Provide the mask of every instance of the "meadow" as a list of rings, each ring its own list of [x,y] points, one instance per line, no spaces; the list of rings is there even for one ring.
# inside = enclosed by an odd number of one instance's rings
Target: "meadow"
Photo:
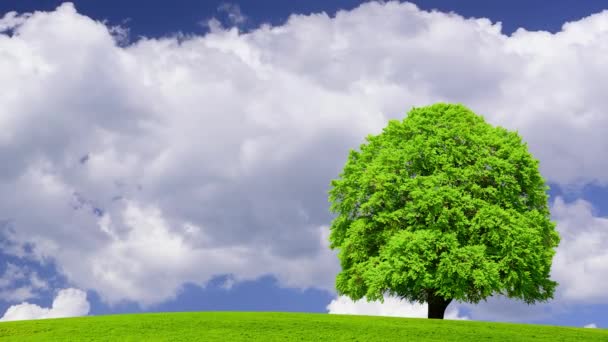
[[[362,341],[560,341],[608,341],[608,330],[563,327],[527,324],[517,324],[471,321],[436,320],[388,317],[298,313],[252,312],[179,312],[175,313],[156,313],[112,315],[6,322],[0,322],[0,341],[7,341]]]

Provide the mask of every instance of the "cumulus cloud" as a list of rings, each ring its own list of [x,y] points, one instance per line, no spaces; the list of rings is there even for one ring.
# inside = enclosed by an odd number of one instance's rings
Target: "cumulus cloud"
[[[227,13],[228,18],[233,25],[238,25],[244,23],[248,18],[242,13],[239,5],[237,4],[223,2],[218,7],[218,11]]]
[[[565,203],[562,198],[557,197],[552,208],[552,212],[558,223],[557,228],[560,233],[562,240],[555,256],[551,273],[560,284],[560,293],[565,300],[593,303],[608,303],[608,296],[604,287],[597,284],[606,284],[608,280],[608,218],[595,216],[592,204],[584,200],[578,200],[572,203]]]
[[[48,286],[47,282],[43,279],[41,279],[37,272],[32,270],[26,266],[18,266],[7,261],[4,272],[0,278],[0,300],[10,302],[21,301],[36,297],[39,291],[47,288]]]
[[[597,325],[595,323],[592,323],[585,325],[584,328],[597,328]]]
[[[230,290],[234,286],[236,282],[235,281],[232,277],[227,277],[224,282],[220,285],[221,288],[225,290]]]
[[[32,287],[28,286],[23,286],[11,289],[4,289],[0,290],[0,296],[4,301],[11,302],[17,302],[25,300],[36,297]]]
[[[30,14],[25,14],[19,15],[16,11],[12,11],[5,14],[0,20],[0,33],[7,31],[9,31],[13,29],[21,24],[26,21]]]
[[[15,265],[7,262],[5,268],[4,272],[0,278],[0,288],[7,287],[14,282],[18,281],[26,277],[26,273],[22,269]]]
[[[205,285],[216,274],[232,274],[235,282],[271,274],[284,286],[333,290],[339,262],[327,245],[328,183],[340,173],[350,148],[357,148],[367,134],[379,133],[389,119],[401,119],[410,108],[440,101],[464,103],[492,123],[519,131],[541,162],[541,170],[548,180],[572,188],[587,183],[608,184],[608,159],[596,157],[608,148],[608,138],[601,129],[606,126],[608,75],[601,58],[608,45],[607,11],[568,24],[557,34],[520,30],[509,37],[487,19],[465,19],[457,15],[422,11],[412,4],[370,2],[331,17],[325,14],[294,15],[281,27],[262,26],[247,33],[219,27],[206,35],[184,38],[142,39],[125,46],[117,42],[118,30],[80,14],[67,2],[51,12],[4,16],[0,23],[14,32],[0,35],[0,82],[12,85],[0,93],[0,160],[11,160],[0,169],[0,192],[15,195],[0,197],[0,219],[13,221],[13,246],[33,245],[31,254],[39,260],[54,260],[60,272],[77,286],[96,290],[110,304],[125,299],[148,305],[172,298],[183,282]],[[599,270],[602,266],[591,260],[584,267]],[[592,288],[586,292],[594,297],[598,290]]]
[[[1,321],[28,320],[31,319],[37,319],[56,318],[82,316],[87,315],[90,307],[86,297],[86,292],[78,289],[69,288],[60,290],[54,300],[50,308],[41,307],[35,304],[31,304],[26,302],[16,305],[10,306],[0,320]]]
[[[384,297],[384,304],[378,301],[368,302],[364,299],[363,300],[355,301],[345,296],[340,296],[331,301],[327,308],[329,314],[348,314],[359,315],[382,316],[407,317],[412,318],[427,318],[428,304],[413,303],[394,297]],[[461,316],[458,308],[452,303],[445,312],[445,319],[460,320],[470,319],[466,316]]]

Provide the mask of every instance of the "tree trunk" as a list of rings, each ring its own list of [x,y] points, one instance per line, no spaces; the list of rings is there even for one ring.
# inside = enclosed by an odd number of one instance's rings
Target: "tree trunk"
[[[430,292],[427,297],[428,309],[428,319],[443,319],[445,311],[449,304],[451,303],[452,299],[446,299],[440,296],[436,296],[434,292]]]

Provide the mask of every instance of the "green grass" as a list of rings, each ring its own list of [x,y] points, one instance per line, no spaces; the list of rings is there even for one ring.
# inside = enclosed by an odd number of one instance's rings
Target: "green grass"
[[[461,321],[416,319],[385,317],[295,313],[241,312],[188,312],[184,313],[164,313],[115,315],[7,322],[0,323],[0,341],[7,341],[468,341],[608,341],[608,330],[559,327],[538,325]]]

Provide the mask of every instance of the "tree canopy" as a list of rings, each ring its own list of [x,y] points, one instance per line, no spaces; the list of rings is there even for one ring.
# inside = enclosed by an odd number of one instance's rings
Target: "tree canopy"
[[[518,133],[491,125],[463,105],[438,103],[427,107],[413,108],[403,120],[391,120],[379,135],[369,135],[359,151],[351,150],[345,166],[338,179],[332,180],[329,195],[332,213],[337,214],[330,227],[330,247],[337,250],[342,269],[335,280],[338,293],[356,300],[366,297],[368,301],[383,300],[384,295],[396,296],[409,301],[429,304],[429,318],[442,318],[446,308],[452,300],[475,303],[497,293],[531,303],[552,299],[557,283],[549,278],[553,255],[560,240],[548,208],[547,186],[538,169],[539,163],[530,153]]]

